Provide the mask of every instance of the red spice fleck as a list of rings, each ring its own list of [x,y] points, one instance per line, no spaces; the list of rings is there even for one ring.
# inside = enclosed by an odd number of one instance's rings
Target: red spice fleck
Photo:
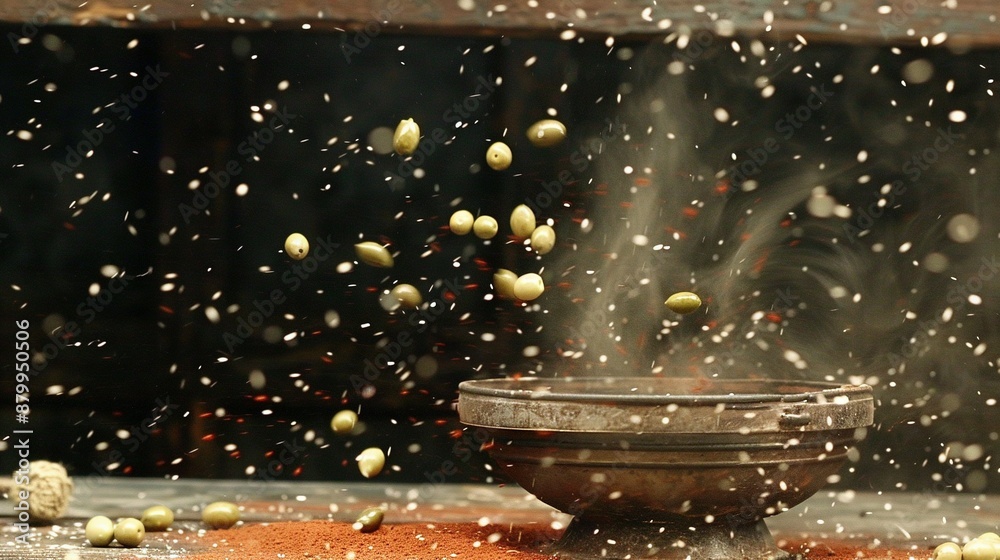
[[[684,232],[672,227],[668,226],[669,227],[665,227],[665,231],[671,235],[676,233],[680,239],[687,239],[688,235]]]
[[[757,273],[761,272],[766,264],[768,259],[769,254],[765,254],[757,258],[755,262],[753,267],[753,271]]]
[[[694,218],[698,216],[699,210],[692,207],[688,207],[683,210],[683,214],[688,218]]]

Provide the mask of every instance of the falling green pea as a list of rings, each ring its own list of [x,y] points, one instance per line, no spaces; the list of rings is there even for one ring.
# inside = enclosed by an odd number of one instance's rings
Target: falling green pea
[[[353,528],[363,533],[370,533],[378,530],[382,523],[384,518],[384,511],[378,507],[372,507],[364,510],[353,525]]]
[[[670,310],[680,314],[688,314],[694,312],[701,306],[702,302],[700,298],[697,294],[690,292],[677,292],[668,297],[665,304]]]

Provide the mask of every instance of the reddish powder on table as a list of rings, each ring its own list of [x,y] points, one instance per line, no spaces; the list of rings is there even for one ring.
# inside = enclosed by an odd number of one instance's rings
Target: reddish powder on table
[[[539,526],[484,526],[450,523],[386,524],[373,533],[360,533],[350,523],[326,521],[296,521],[265,524],[252,524],[229,530],[212,531],[199,540],[201,545],[212,547],[211,551],[191,555],[192,560],[258,560],[284,558],[318,558],[339,560],[353,557],[357,560],[378,559],[393,559],[434,560],[455,558],[471,560],[487,560],[515,556],[519,559],[536,560],[552,558],[540,551],[559,536],[559,531]]]

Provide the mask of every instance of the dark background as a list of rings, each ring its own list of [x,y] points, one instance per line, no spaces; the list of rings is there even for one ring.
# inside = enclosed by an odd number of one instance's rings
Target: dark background
[[[61,337],[69,344],[48,361],[37,360],[31,395],[32,458],[63,461],[75,476],[244,477],[267,466],[292,441],[297,452],[275,477],[320,480],[360,480],[353,458],[370,444],[393,449],[383,481],[423,482],[449,459],[459,465],[448,481],[498,480],[474,441],[462,440],[453,404],[461,380],[560,370],[560,358],[544,343],[536,316],[486,297],[494,267],[522,268],[532,259],[514,245],[448,235],[447,219],[458,207],[496,216],[502,229],[512,207],[571,166],[572,151],[596,137],[617,112],[617,96],[648,88],[677,53],[673,47],[585,42],[384,35],[347,57],[341,46],[358,35],[297,32],[160,32],[50,28],[15,52],[3,50],[0,80],[0,292],[0,340],[14,341],[13,321],[27,318],[35,351]],[[962,126],[979,158],[996,149],[998,110],[983,86],[996,75],[995,52],[891,51],[886,48],[815,45],[803,50],[771,44],[770,67],[751,68],[722,41],[713,39],[692,64],[686,100],[671,100],[684,112],[719,102],[742,108],[749,122],[739,129],[704,122],[702,155],[721,171],[733,163],[729,155],[751,149],[783,113],[807,101],[811,86],[845,74],[851,84],[759,172],[759,183],[785,179],[801,157],[851,158],[865,145],[876,181],[831,185],[842,204],[868,206],[913,150],[934,141],[936,126],[902,128],[904,123],[941,122],[950,105],[927,103],[955,79],[949,102],[962,103],[973,117]],[[915,364],[900,383],[913,390],[901,396],[880,384],[879,428],[871,431],[842,487],[921,491],[1000,491],[1000,481],[988,463],[998,435],[988,427],[996,409],[982,404],[996,385],[996,367],[984,357]],[[960,190],[950,182],[968,176],[964,163],[953,160],[926,173],[907,198],[892,207],[865,244],[914,228],[913,219],[992,185]],[[426,133],[443,126],[450,137],[422,164],[423,176],[392,180],[400,159],[371,150],[368,133],[412,116]],[[397,282],[412,283],[449,309],[419,333],[402,313],[386,313],[377,294]],[[291,232],[335,240],[335,252],[295,291],[280,278],[294,264],[280,250]],[[573,208],[554,205],[547,214],[566,232],[601,182],[593,167],[577,174],[563,195]],[[264,126],[251,118],[251,107],[266,105],[264,125],[277,108],[298,116],[250,163],[237,146]],[[531,149],[522,132],[551,106],[570,129],[572,140],[553,150]],[[276,288],[288,298],[234,353],[227,349],[223,336]],[[187,224],[178,205],[194,203],[193,178],[204,182],[234,159],[242,171]],[[92,285],[108,287],[100,267],[111,264],[130,275],[128,285],[88,322],[78,311]],[[58,181],[52,167],[107,117],[116,125],[74,171],[84,176]],[[397,364],[380,372],[367,399],[353,380],[403,331],[415,340]],[[386,242],[399,254],[391,271],[357,265],[346,274],[336,265],[355,259],[351,245],[363,239]],[[121,121],[111,104],[139,84],[150,66],[169,74]],[[456,130],[444,111],[474,94],[480,76],[503,81]],[[14,351],[0,356],[3,434],[11,431]],[[487,145],[503,135],[516,154],[510,172],[495,172],[481,164]],[[898,79],[902,65],[921,56],[939,69],[926,88],[908,87]],[[338,409],[360,407],[364,429],[349,437],[333,436],[328,421]],[[984,448],[972,461],[938,461],[944,445],[957,441]],[[978,203],[988,242],[997,242],[989,193]],[[752,80],[768,73],[778,92],[764,103]],[[907,275],[909,256],[883,263]],[[9,448],[0,457],[0,470],[17,464]],[[58,329],[68,319],[82,324],[73,336]],[[995,315],[983,313],[984,332],[993,336]],[[128,432],[144,425],[151,434],[137,442]],[[462,281],[457,294],[440,283],[454,276]],[[210,304],[222,315],[217,325],[204,314]],[[525,358],[524,347],[541,344],[541,355]],[[975,180],[997,167],[986,157]],[[926,427],[919,416],[945,413]],[[901,110],[884,111],[891,99]]]

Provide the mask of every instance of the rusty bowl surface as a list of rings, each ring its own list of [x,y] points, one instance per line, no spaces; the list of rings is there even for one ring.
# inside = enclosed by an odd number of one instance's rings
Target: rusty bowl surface
[[[467,381],[459,385],[459,416],[464,424],[487,430],[494,440],[488,452],[507,475],[541,500],[576,517],[556,552],[568,558],[621,557],[643,552],[642,558],[782,558],[761,519],[792,507],[822,488],[843,464],[851,447],[864,436],[874,417],[872,387],[801,381],[751,380],[722,381],[688,378],[532,378]],[[613,527],[621,538],[620,554],[597,548],[599,541],[587,535]],[[650,556],[650,548],[662,551]]]

